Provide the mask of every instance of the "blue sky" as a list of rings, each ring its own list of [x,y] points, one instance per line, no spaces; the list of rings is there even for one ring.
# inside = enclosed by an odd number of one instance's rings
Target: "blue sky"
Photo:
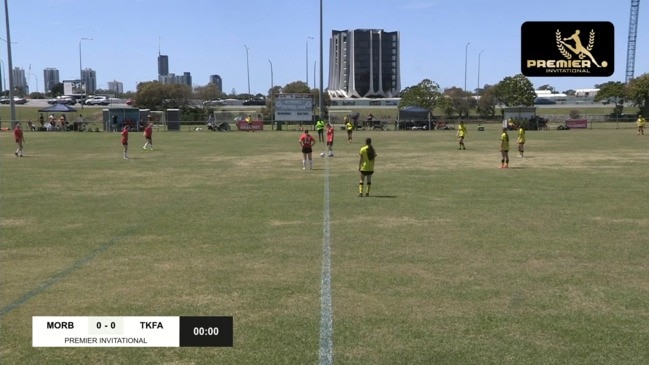
[[[274,85],[282,85],[307,78],[307,42],[309,85],[313,85],[313,66],[320,67],[319,0],[248,0],[244,1],[198,0],[173,1],[169,0],[8,0],[11,32],[13,65],[33,74],[28,76],[31,91],[43,90],[43,68],[58,68],[61,80],[79,78],[79,46],[81,42],[82,67],[96,70],[99,88],[106,88],[109,81],[122,81],[126,90],[134,90],[138,82],[157,79],[157,58],[159,50],[169,56],[170,73],[191,72],[194,86],[206,85],[211,74],[222,75],[224,92],[247,93],[246,50],[244,44],[248,47],[251,92],[265,94],[270,86],[272,61]],[[541,0],[537,1],[519,0],[323,0],[324,86],[328,84],[328,41],[332,31],[363,28],[400,32],[402,88],[416,84],[425,78],[435,81],[443,88],[465,86],[465,49],[467,65],[466,80],[468,90],[478,87],[478,62],[480,85],[497,83],[505,77],[520,74],[520,27],[525,21],[611,21],[615,27],[615,73],[609,78],[580,78],[576,77],[530,78],[536,88],[547,83],[559,90],[586,88],[609,81],[624,81],[625,76],[630,0]],[[635,70],[636,77],[649,71],[649,4],[640,4]],[[0,57],[7,68],[7,44],[1,43]],[[5,13],[2,5],[2,24],[0,36],[6,40]]]

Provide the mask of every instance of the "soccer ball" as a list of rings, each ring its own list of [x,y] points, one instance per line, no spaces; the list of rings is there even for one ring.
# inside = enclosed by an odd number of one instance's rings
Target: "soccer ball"
[[[325,157],[325,153],[323,151],[321,154],[320,152],[320,157]]]

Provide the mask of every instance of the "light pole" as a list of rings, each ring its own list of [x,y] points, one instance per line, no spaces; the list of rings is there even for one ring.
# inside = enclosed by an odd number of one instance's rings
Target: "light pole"
[[[316,67],[317,61],[314,61],[313,72],[313,89],[317,88],[316,87]]]
[[[480,65],[481,55],[484,51],[485,50],[481,50],[479,53],[478,58],[478,63],[477,82],[477,87],[476,92],[477,96],[479,96],[480,84]]]
[[[83,80],[82,63],[82,49],[81,47],[82,41],[87,40],[92,40],[92,38],[86,38],[84,37],[80,39],[79,44],[79,58],[80,70],[79,79],[82,87],[82,89],[84,84]],[[85,87],[84,90],[85,92]]]
[[[309,81],[309,70],[308,53],[309,55],[308,49],[309,39],[314,39],[313,37],[307,36],[306,43],[306,84],[308,87]]]
[[[30,72],[29,75],[34,76],[34,77],[36,80],[36,92],[39,92],[38,85],[38,78],[35,74]]]
[[[6,0],[4,1],[5,9],[6,37],[7,49],[8,67],[11,73],[9,76],[9,88],[10,108],[11,122],[10,126],[13,130],[13,123],[16,119],[15,103],[14,99],[13,90],[14,86],[12,74],[13,74],[12,68],[13,68],[12,63],[11,43],[10,32],[9,14],[8,5],[8,1]]]
[[[1,60],[0,59],[0,63],[2,67],[2,76],[3,78],[2,87],[0,87],[0,93],[4,92],[4,91],[6,87],[6,74],[4,62]]]
[[[249,63],[249,48],[247,45],[243,45],[246,51],[246,58],[247,74],[247,78],[248,94],[249,98],[251,97],[250,92],[250,82]]]
[[[271,122],[271,126],[273,126],[274,114],[273,109],[274,95],[273,90],[274,86],[273,73],[273,66],[271,61],[270,59],[268,60],[270,67],[271,84],[270,93],[270,106]]]
[[[468,48],[470,44],[470,42],[467,42],[465,48],[465,59],[464,86],[465,98],[465,102],[467,110],[467,117],[468,115],[468,104],[467,85],[467,62]]]

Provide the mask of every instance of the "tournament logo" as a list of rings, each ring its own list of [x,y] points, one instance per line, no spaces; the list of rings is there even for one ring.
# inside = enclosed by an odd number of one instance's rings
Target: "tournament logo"
[[[522,74],[526,76],[542,76],[546,77],[559,76],[585,77],[610,76],[614,73],[614,28],[612,23],[608,22],[524,22],[521,28],[521,64]]]

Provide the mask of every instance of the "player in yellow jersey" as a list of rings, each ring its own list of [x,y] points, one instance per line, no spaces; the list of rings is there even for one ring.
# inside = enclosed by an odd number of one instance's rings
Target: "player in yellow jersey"
[[[644,135],[644,126],[646,122],[645,118],[641,115],[638,115],[638,118],[636,122],[637,123],[638,131],[638,135]]]
[[[371,188],[371,180],[374,170],[374,162],[377,155],[373,147],[371,138],[366,138],[366,145],[361,148],[359,152],[360,157],[359,162],[360,179],[359,186],[359,197],[363,197],[363,187],[365,179],[367,179],[367,186],[365,196],[369,196]]]
[[[518,150],[519,152],[518,157],[524,157],[524,145],[526,140],[525,135],[525,129],[521,126],[519,126],[517,142],[518,142]]]
[[[500,138],[501,143],[500,144],[501,160],[501,164],[500,168],[508,168],[509,160],[508,154],[509,148],[509,136],[507,132],[507,128],[503,128],[502,131],[503,131]]]
[[[466,150],[466,148],[464,142],[465,137],[467,132],[467,129],[462,120],[459,123],[457,134],[458,139],[459,143],[459,150]]]

